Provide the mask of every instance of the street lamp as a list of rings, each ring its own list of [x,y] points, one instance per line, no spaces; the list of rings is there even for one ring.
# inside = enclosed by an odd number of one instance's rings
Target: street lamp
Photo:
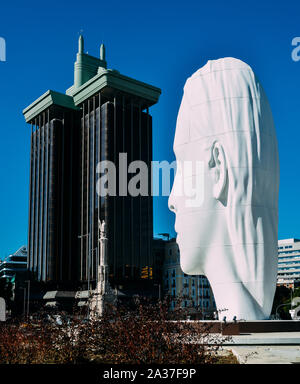
[[[154,286],[158,286],[158,296],[160,302],[161,300],[161,284],[159,283],[156,284],[155,282]]]
[[[24,302],[23,307],[23,315],[25,320],[26,312],[26,287],[23,287],[23,292],[24,296],[23,298]]]
[[[292,284],[291,291],[291,309],[292,309],[293,295],[293,286]]]
[[[25,284],[27,281],[27,319],[29,316],[29,307],[30,303],[29,305],[30,301],[30,280],[25,280]],[[25,298],[25,295],[24,296]],[[24,306],[25,308],[25,305]]]

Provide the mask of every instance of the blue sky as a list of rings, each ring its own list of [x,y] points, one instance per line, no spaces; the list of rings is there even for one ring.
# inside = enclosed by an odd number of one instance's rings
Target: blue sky
[[[229,56],[238,58],[248,63],[254,70],[263,84],[271,105],[278,137],[281,175],[279,203],[279,238],[300,237],[300,201],[299,152],[300,134],[299,118],[300,92],[300,61],[294,62],[291,58],[291,40],[300,34],[299,14],[300,4],[296,1],[275,2],[271,1],[181,1],[84,1],[67,2],[15,1],[1,3],[0,14],[0,37],[6,38],[7,50],[7,62],[0,62],[0,167],[1,177],[0,200],[0,258],[5,256],[27,242],[30,135],[30,127],[26,125],[21,112],[24,108],[48,89],[64,92],[73,82],[73,65],[77,48],[78,32],[83,29],[86,52],[98,56],[100,43],[105,42],[108,67],[117,69],[122,73],[162,88],[161,100],[151,111],[153,118],[153,160],[174,160],[172,145],[177,114],[186,78],[209,60]],[[167,198],[154,198],[154,233],[167,232],[174,236],[174,215],[167,209]]]

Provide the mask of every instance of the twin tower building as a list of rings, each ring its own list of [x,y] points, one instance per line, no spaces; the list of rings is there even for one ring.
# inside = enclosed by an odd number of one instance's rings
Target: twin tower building
[[[134,291],[145,288],[151,288],[155,280],[155,273],[152,252],[153,226],[153,212],[151,192],[151,172],[149,171],[148,196],[119,195],[119,177],[116,178],[116,197],[97,193],[97,181],[102,176],[98,172],[97,165],[100,161],[109,160],[116,165],[117,176],[119,172],[119,153],[126,153],[128,163],[137,160],[143,160],[151,170],[152,152],[152,119],[148,109],[157,102],[161,93],[160,89],[120,74],[117,70],[107,69],[104,44],[100,48],[100,59],[84,53],[84,40],[80,35],[77,57],[74,68],[74,83],[65,94],[49,90],[30,105],[23,112],[26,122],[31,125],[31,144],[28,261],[28,267],[36,279],[56,288],[86,289],[89,283],[95,285],[97,277],[97,267],[99,260],[99,224],[104,220],[107,228],[109,277],[111,285]]]

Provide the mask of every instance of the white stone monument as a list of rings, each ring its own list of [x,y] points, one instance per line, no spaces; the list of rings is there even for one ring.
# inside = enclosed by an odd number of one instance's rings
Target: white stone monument
[[[0,297],[0,321],[6,321],[6,303],[4,298]]]
[[[174,149],[178,167],[169,201],[169,208],[176,213],[175,227],[180,253],[181,269],[187,274],[201,274],[206,275],[211,285],[218,310],[226,310],[220,316],[226,316],[228,322],[234,318],[247,320],[268,319],[271,311],[276,286],[277,264],[278,193],[279,185],[279,165],[276,134],[271,111],[265,92],[250,66],[237,59],[231,58],[210,61],[187,79],[177,121],[174,143]],[[197,185],[203,193],[197,204],[191,200],[191,196],[181,191],[188,185]],[[184,163],[192,163],[192,172],[185,172]],[[190,192],[191,187],[185,189]]]
[[[99,221],[100,234],[99,239],[99,250],[100,258],[98,268],[98,279],[96,289],[94,292],[93,297],[91,301],[91,308],[92,316],[96,317],[98,316],[102,316],[105,310],[105,303],[113,303],[116,297],[115,292],[111,289],[108,278],[109,276],[109,267],[107,261],[107,242],[108,242],[106,230],[106,224],[104,220],[102,223]]]

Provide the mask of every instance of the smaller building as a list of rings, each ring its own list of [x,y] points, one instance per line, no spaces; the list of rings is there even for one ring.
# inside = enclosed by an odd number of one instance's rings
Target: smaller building
[[[300,239],[290,238],[292,239],[284,239],[278,241],[278,266],[277,285],[284,285],[288,287],[293,288],[300,282]]]
[[[21,272],[26,272],[27,268],[27,248],[26,246],[22,246],[14,253],[6,257],[2,263],[0,265],[0,279],[7,279],[10,281],[18,274]]]
[[[159,254],[161,260],[162,252],[164,252],[164,261],[162,271],[162,291],[164,295],[168,295],[172,298],[171,303],[171,308],[176,307],[176,302],[180,301],[182,306],[188,308],[191,315],[197,318],[213,318],[216,311],[216,306],[211,287],[206,277],[202,275],[188,275],[183,272],[180,266],[180,252],[175,238],[170,240],[154,239],[153,249],[155,253]]]

